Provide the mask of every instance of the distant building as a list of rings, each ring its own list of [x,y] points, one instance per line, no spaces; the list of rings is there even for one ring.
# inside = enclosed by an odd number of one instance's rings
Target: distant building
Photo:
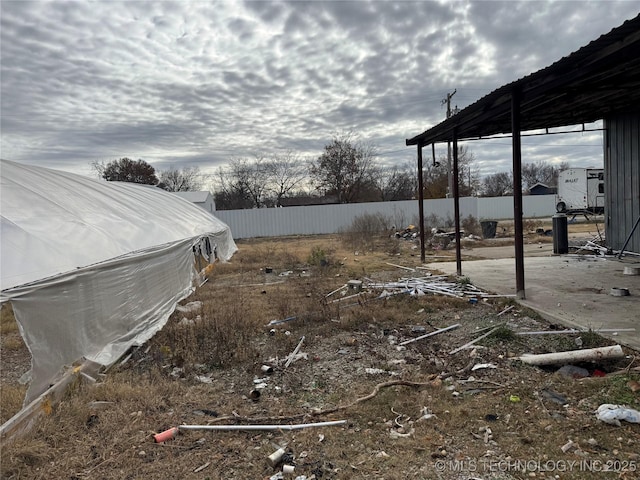
[[[557,194],[557,187],[550,187],[545,184],[538,182],[529,188],[529,195],[542,195]]]
[[[189,201],[202,208],[208,212],[213,214],[216,210],[214,198],[209,191],[189,191],[185,192],[171,192]]]

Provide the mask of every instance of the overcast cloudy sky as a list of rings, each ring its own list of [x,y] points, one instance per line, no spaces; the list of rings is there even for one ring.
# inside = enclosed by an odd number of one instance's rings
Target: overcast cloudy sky
[[[451,104],[463,108],[498,87],[551,64],[638,14],[638,1],[529,1],[517,2],[337,1],[287,2],[265,1],[181,2],[105,1],[1,1],[1,158],[89,174],[92,161],[108,161],[125,156],[144,159],[160,170],[170,167],[196,166],[209,173],[232,158],[293,151],[306,158],[316,158],[335,132],[352,131],[379,148],[384,163],[404,163],[415,160],[415,147],[405,147],[405,140],[444,120],[446,109],[440,104],[446,93],[458,89]],[[524,160],[568,161],[574,166],[602,165],[601,134],[571,134],[524,139]],[[468,143],[483,174],[511,169],[509,139]]]

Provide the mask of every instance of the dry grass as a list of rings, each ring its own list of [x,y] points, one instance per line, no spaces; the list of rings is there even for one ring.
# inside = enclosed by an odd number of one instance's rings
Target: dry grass
[[[27,388],[26,386],[20,385],[14,385],[8,384],[2,386],[0,389],[0,423],[3,423],[10,419],[16,413],[22,408]]]
[[[571,438],[587,458],[628,460],[636,458],[640,437],[636,424],[614,427],[597,422],[592,412],[600,403],[621,402],[640,409],[640,400],[626,386],[627,379],[640,377],[637,373],[581,382],[508,360],[511,355],[577,348],[571,337],[537,338],[513,336],[518,328],[544,329],[544,322],[520,306],[498,319],[495,315],[510,303],[498,299],[476,305],[450,297],[400,295],[382,300],[371,295],[329,304],[325,295],[353,278],[395,279],[408,273],[387,263],[415,266],[420,262],[409,241],[398,241],[398,253],[376,248],[355,254],[353,244],[336,236],[239,241],[239,253],[227,264],[216,265],[207,284],[187,301],[202,300],[203,310],[187,315],[175,313],[165,328],[123,366],[113,368],[102,383],[78,386],[24,439],[2,447],[2,475],[6,478],[200,478],[268,478],[277,472],[265,460],[278,446],[286,446],[296,465],[296,475],[326,479],[349,478],[422,478],[451,480],[463,478],[533,478],[526,472],[498,475],[488,471],[438,472],[434,463],[441,458],[446,461],[517,459],[581,460],[580,454],[559,449]],[[181,424],[316,422],[346,418],[346,426],[285,432],[219,432],[185,431],[166,444],[153,443],[153,434]],[[262,364],[288,356],[303,335],[306,357],[287,367],[277,366],[258,402],[248,397]],[[398,349],[397,340],[411,338],[413,325],[430,331],[459,322],[462,327]],[[475,352],[446,353],[478,336],[476,330],[508,321],[508,326],[478,344]],[[391,378],[423,383],[423,387],[389,386],[367,401],[352,403]],[[592,472],[559,472],[563,479],[635,478]],[[551,402],[541,396],[545,388],[567,397],[568,407]],[[499,368],[472,372],[463,369],[471,363],[494,362]],[[580,335],[591,347],[608,343],[595,334]],[[334,413],[318,415],[316,409],[323,410],[353,404]],[[296,320],[271,327],[268,321],[290,317]],[[437,417],[418,421],[424,406]],[[620,364],[603,365],[608,371],[629,365],[627,358]],[[330,262],[310,262],[322,250]],[[367,374],[365,367],[398,374]],[[441,383],[432,379],[441,373],[448,377]],[[410,433],[406,438],[392,438],[399,432]],[[183,315],[194,323],[180,324]],[[535,478],[551,478],[537,472]],[[512,403],[512,394],[522,399]]]
[[[19,329],[12,309],[10,303],[6,303],[1,305],[0,312],[0,337],[11,333],[17,333]]]

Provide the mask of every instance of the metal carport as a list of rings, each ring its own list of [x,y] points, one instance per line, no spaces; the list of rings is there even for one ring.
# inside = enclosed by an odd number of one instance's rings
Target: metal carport
[[[422,177],[423,147],[442,142],[453,142],[454,203],[456,230],[456,258],[458,274],[461,275],[460,233],[457,142],[461,140],[479,139],[500,134],[511,134],[514,193],[516,288],[518,298],[525,299],[522,211],[521,152],[521,132],[589,123],[614,115],[640,112],[640,14],[564,58],[545,68],[499,88],[432,128],[406,141],[406,146],[417,145],[421,250],[421,260],[425,261],[425,249]]]

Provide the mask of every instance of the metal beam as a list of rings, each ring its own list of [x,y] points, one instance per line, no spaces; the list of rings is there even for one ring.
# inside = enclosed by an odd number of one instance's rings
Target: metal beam
[[[457,130],[454,128],[453,135],[453,183],[454,205],[455,227],[456,262],[457,273],[458,277],[462,275],[461,262],[461,247],[460,224],[459,190],[458,169],[458,145]]]
[[[515,239],[515,257],[516,279],[516,295],[518,299],[525,299],[524,255],[523,238],[523,219],[522,196],[522,171],[521,142],[520,131],[521,127],[520,104],[520,91],[516,88],[512,89],[511,110],[511,119],[512,139],[513,181],[514,215]]]
[[[417,145],[418,190],[419,212],[419,221],[421,262],[425,264],[425,243],[424,220],[424,203],[423,180],[423,160],[422,151],[423,145],[419,142]]]

